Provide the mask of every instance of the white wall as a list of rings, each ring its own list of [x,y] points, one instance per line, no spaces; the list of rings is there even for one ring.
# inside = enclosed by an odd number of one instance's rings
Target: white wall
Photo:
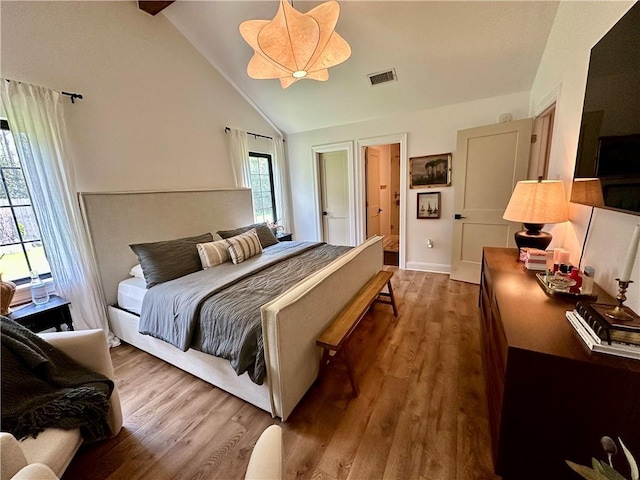
[[[629,1],[609,2],[561,2],[531,93],[531,113],[536,114],[557,94],[557,104],[553,138],[550,155],[549,178],[563,179],[568,190],[573,176],[588,68],[590,50],[635,2]],[[631,235],[636,224],[640,223],[640,217],[597,208],[594,215],[582,265],[593,265],[596,269],[596,282],[612,294],[617,294],[617,283],[614,279],[620,273]],[[580,255],[591,208],[570,203],[570,223],[551,229],[555,244],[569,249],[572,253],[572,263],[577,264]],[[634,282],[629,289],[627,305],[636,311],[640,311],[640,257],[638,255],[632,275]]]
[[[186,40],[162,14],[152,17],[139,10],[136,1],[93,2],[10,2],[1,2],[2,76],[55,89],[82,93],[85,99],[64,107],[78,187],[81,191],[188,189],[233,186],[233,180],[223,129],[227,126],[272,136],[275,132],[269,125]]]
[[[495,123],[499,114],[510,112],[514,119],[526,117],[528,113],[529,91],[411,113],[292,135],[286,137],[292,185],[296,238],[306,240],[316,240],[316,213],[309,196],[313,181],[312,147],[322,145],[347,141],[355,142],[359,140],[408,132],[407,148],[409,157],[455,152],[457,130]],[[407,250],[405,256],[407,268],[448,272],[450,266],[454,186],[432,190],[442,192],[442,211],[440,220],[416,220],[417,190],[408,190],[403,214],[407,221]],[[426,238],[433,238],[434,249],[426,249]]]

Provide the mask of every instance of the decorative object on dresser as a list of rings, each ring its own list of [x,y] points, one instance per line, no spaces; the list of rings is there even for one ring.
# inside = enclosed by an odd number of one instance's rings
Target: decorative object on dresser
[[[483,253],[480,299],[481,338],[488,402],[490,428],[496,473],[506,480],[570,479],[571,472],[564,459],[582,460],[600,454],[597,442],[603,432],[616,432],[632,451],[640,449],[640,371],[640,362],[634,359],[593,353],[587,348],[570,323],[564,319],[567,311],[575,307],[575,298],[559,296],[549,297],[536,284],[535,276],[528,273],[516,259],[516,249],[493,248],[485,247]],[[594,291],[604,303],[614,302],[612,297],[595,284]]]
[[[15,309],[8,317],[13,320],[34,332],[41,332],[55,327],[56,331],[62,331],[61,327],[64,323],[69,331],[74,330],[72,319],[69,308],[70,302],[63,298],[56,295],[51,295],[49,301],[44,304],[38,305],[31,303],[25,306]]]
[[[640,346],[638,345],[612,340],[609,342],[600,338],[594,329],[583,318],[576,310],[566,312],[566,318],[575,330],[579,337],[591,352],[602,353],[640,360]]]
[[[554,273],[545,272],[547,273],[536,273],[536,278],[539,284],[548,296],[559,296],[567,298],[580,299],[584,299],[593,301],[597,300],[597,294],[590,290],[589,292],[578,289],[574,289],[576,282],[575,280],[565,275],[559,275],[558,272]]]
[[[616,297],[617,305],[612,309],[605,313],[608,317],[617,321],[627,322],[633,320],[633,316],[629,314],[627,309],[623,305],[626,300],[626,292],[629,286],[633,282],[630,278],[632,272],[635,259],[640,241],[640,223],[635,228],[625,259],[622,272],[617,280],[619,284],[619,292]]]
[[[634,320],[630,322],[617,323],[605,314],[610,309],[611,305],[605,304],[591,303],[579,301],[576,306],[576,313],[580,315],[592,329],[597,336],[601,339],[608,342],[615,341],[635,344],[640,346],[640,316],[630,311]]]
[[[537,181],[531,180],[521,181],[517,183],[503,216],[504,220],[523,223],[526,229],[515,233],[515,242],[519,249],[530,247],[546,250],[552,239],[551,233],[541,231],[545,224],[554,223],[561,223],[568,220],[567,204],[563,182],[558,180],[543,180],[540,176]]]
[[[525,247],[520,251],[521,259],[525,263],[525,267],[527,270],[542,271],[547,271],[547,253],[553,254],[551,252],[547,252],[543,250],[532,248]]]

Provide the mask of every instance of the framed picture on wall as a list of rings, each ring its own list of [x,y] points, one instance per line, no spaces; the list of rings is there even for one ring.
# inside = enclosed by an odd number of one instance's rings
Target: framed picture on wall
[[[443,154],[409,158],[410,174],[410,188],[422,188],[443,187],[451,185],[451,169],[452,153],[447,153]]]
[[[417,219],[440,219],[440,200],[441,196],[440,192],[432,192],[428,193],[417,193]]]

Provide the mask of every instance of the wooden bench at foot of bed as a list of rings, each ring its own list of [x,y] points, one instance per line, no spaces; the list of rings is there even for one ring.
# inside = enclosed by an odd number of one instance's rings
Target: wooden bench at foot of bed
[[[324,349],[320,368],[324,368],[332,362],[339,360],[344,364],[350,379],[354,395],[358,396],[359,390],[352,366],[348,358],[346,343],[350,336],[369,309],[371,305],[375,302],[388,304],[392,306],[394,314],[397,318],[397,310],[391,284],[393,272],[382,270],[377,273],[356,295],[345,307],[316,340],[316,344]],[[389,292],[381,292],[386,285]]]

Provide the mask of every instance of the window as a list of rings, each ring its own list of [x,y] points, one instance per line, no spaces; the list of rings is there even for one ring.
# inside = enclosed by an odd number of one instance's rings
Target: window
[[[262,153],[250,152],[249,155],[250,165],[251,181],[255,222],[277,222],[277,217],[274,188],[272,159],[271,155]]]
[[[43,277],[49,277],[51,272],[40,236],[40,232],[34,211],[22,168],[8,124],[7,120],[0,120],[0,271],[4,280],[10,280],[18,284],[29,282],[29,271],[34,270]]]

